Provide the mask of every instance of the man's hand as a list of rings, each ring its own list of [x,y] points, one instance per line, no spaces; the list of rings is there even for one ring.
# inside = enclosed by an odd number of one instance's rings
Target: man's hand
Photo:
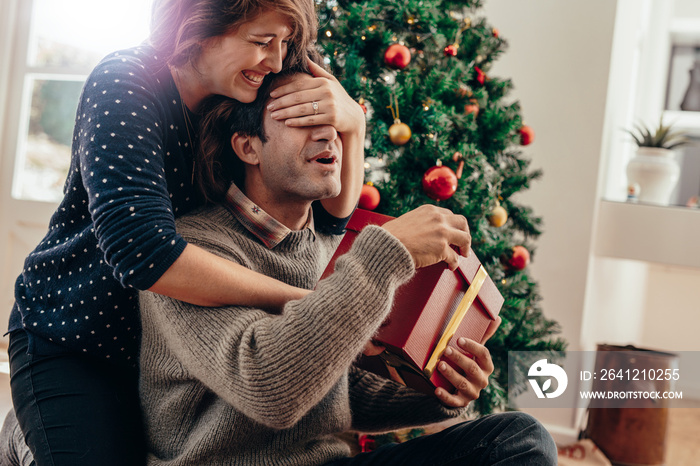
[[[402,242],[412,256],[416,268],[428,266],[444,260],[452,271],[458,267],[458,253],[450,246],[457,246],[462,255],[467,256],[470,251],[471,237],[465,216],[453,214],[450,210],[432,205],[424,205],[382,225],[385,229]]]
[[[501,322],[501,318],[497,317],[495,321],[489,326],[481,344],[469,339],[461,338],[457,342],[462,352],[449,346],[445,351],[444,356],[453,362],[461,369],[461,373],[442,360],[438,365],[438,369],[457,390],[453,395],[442,388],[437,388],[434,393],[444,405],[451,407],[465,407],[472,401],[478,398],[481,390],[488,385],[488,378],[495,369],[489,351],[483,344],[494,334]]]

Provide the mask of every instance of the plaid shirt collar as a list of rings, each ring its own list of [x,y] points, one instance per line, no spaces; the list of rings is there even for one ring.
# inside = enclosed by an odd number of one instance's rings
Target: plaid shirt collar
[[[224,205],[244,227],[248,230],[270,249],[272,249],[280,243],[293,231],[281,223],[271,216],[251,200],[233,183],[232,183],[226,195]],[[304,228],[308,228],[315,234],[312,209],[310,207],[307,222]]]

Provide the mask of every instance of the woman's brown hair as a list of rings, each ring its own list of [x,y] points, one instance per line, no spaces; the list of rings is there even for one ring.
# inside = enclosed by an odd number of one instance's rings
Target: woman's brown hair
[[[275,11],[289,18],[292,24],[293,31],[284,65],[297,63],[304,55],[305,51],[316,41],[318,24],[313,0],[154,0],[152,11],[150,42],[161,58],[165,59],[167,64],[176,68],[195,64],[202,51],[202,46],[209,40],[234,31],[244,23],[252,20],[264,12]]]

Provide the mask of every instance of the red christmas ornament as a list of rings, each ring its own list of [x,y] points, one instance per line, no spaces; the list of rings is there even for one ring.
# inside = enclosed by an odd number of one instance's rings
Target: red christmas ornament
[[[521,143],[522,146],[528,145],[534,141],[534,131],[530,126],[524,125],[517,131],[520,135]]]
[[[469,99],[469,103],[464,106],[464,110],[466,114],[474,114],[478,115],[478,113],[480,109],[478,102],[476,99]]]
[[[450,57],[448,56],[454,57],[457,55],[459,46],[456,44],[452,44],[447,46],[444,48],[444,55]]]
[[[361,191],[358,206],[363,209],[368,210],[374,210],[378,205],[380,201],[380,194],[377,188],[370,183],[366,183],[368,184],[363,185]]]
[[[511,257],[508,261],[508,265],[515,270],[520,271],[527,267],[530,261],[530,253],[524,246],[518,245],[513,248],[513,253]]]
[[[486,76],[484,72],[478,67],[475,66],[474,68],[476,72],[476,79],[479,83],[479,84],[483,85],[485,81]]]
[[[411,62],[411,51],[404,45],[396,43],[388,47],[384,55],[384,60],[387,65],[393,68],[399,69],[403,69]]]
[[[497,28],[493,28],[492,31],[492,33],[493,37],[498,38],[499,36],[499,30]]]
[[[458,181],[457,175],[447,166],[437,165],[427,170],[423,176],[422,181],[422,187],[427,196],[435,200],[439,201],[448,199],[456,192]]]

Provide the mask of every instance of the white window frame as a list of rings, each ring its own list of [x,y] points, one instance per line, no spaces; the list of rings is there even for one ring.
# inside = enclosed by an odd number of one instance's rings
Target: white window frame
[[[6,109],[7,123],[4,127],[5,133],[3,148],[3,155],[12,160],[12,168],[5,167],[11,175],[10,179],[6,180],[11,190],[10,195],[13,199],[21,200],[20,192],[22,187],[26,152],[25,147],[27,139],[31,101],[35,80],[62,80],[84,82],[91,71],[92,67],[67,66],[63,67],[49,66],[37,66],[28,63],[31,46],[32,30],[32,19],[34,0],[24,0],[20,2],[12,0],[17,9],[16,15],[17,21],[9,67],[11,71],[8,88],[11,92],[4,94],[8,96]],[[57,201],[48,201],[32,200],[32,202],[43,202],[54,206]]]

